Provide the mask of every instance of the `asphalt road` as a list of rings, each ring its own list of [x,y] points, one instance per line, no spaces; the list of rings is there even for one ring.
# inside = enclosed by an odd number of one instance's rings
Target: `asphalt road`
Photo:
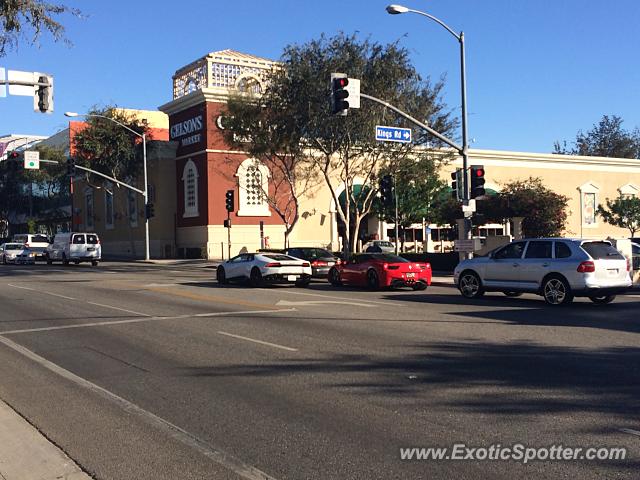
[[[538,296],[511,299],[497,293],[475,301],[464,300],[453,287],[430,287],[426,292],[337,289],[323,283],[313,283],[310,288],[217,286],[213,268],[105,263],[98,266],[0,266],[0,396],[96,479],[367,479],[479,479],[637,478],[640,470],[640,296],[619,297],[612,305],[600,306],[579,299],[569,308],[548,308]],[[401,447],[508,446],[519,443],[536,448],[559,444],[570,447],[626,447],[627,459],[614,461],[490,461],[400,460]]]

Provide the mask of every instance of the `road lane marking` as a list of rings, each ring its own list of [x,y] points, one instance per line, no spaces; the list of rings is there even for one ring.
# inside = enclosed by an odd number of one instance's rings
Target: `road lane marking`
[[[296,352],[299,350],[294,348],[288,347],[281,345],[263,341],[242,336],[229,333],[228,332],[218,331],[218,334],[227,336],[251,342],[285,350],[290,351]]]
[[[631,429],[623,428],[618,430],[621,431],[621,432],[630,434],[635,435],[640,437],[640,431]]]
[[[138,318],[86,323],[33,328],[29,329],[10,330],[6,331],[0,331],[0,335],[5,335],[27,333],[35,333],[39,332],[103,326],[140,323],[144,322],[168,320],[174,320],[194,318],[221,317],[227,316],[244,315],[268,313],[268,314],[295,311],[295,307],[290,309],[272,310],[252,310],[246,311],[216,312],[195,314],[186,314],[174,316],[149,316]]]
[[[276,304],[276,306],[319,306],[329,304],[333,304],[348,305],[365,307],[369,308],[373,308],[376,306],[371,304],[365,303],[360,303],[348,301],[324,300],[298,301],[294,301],[280,300]]]
[[[159,284],[161,283],[152,283],[150,284],[143,285],[144,288],[157,287],[174,287],[180,285],[176,283]]]
[[[52,372],[74,383],[91,391],[116,405],[129,415],[136,415],[150,425],[162,431],[170,437],[197,451],[208,458],[248,480],[276,480],[275,478],[232,455],[222,450],[217,449],[200,438],[176,425],[152,413],[106,389],[83,378],[40,356],[28,349],[6,338],[0,336],[0,342]]]
[[[76,300],[75,298],[63,295],[50,292],[42,291],[40,293],[48,294],[49,295],[66,299],[71,300]]]
[[[92,302],[87,301],[86,303],[93,305],[112,309],[129,313],[136,315],[149,317],[151,315],[143,313],[125,309],[118,307]]]
[[[8,286],[20,289],[28,290],[32,291],[36,291],[36,289],[27,287],[10,284],[7,284]]]
[[[296,295],[312,296],[326,298],[336,299],[341,300],[345,300],[345,297],[319,294],[303,292],[292,291],[283,288],[278,290],[278,293],[284,293]],[[377,301],[362,299],[358,298],[358,301],[374,304],[386,305],[396,307],[405,307],[405,305],[397,303]],[[266,291],[270,291],[272,290],[266,289],[260,289]]]
[[[269,305],[250,302],[242,300],[234,300],[226,298],[204,295],[195,294],[187,291],[164,288],[158,288],[154,287],[148,288],[141,286],[145,290],[187,298],[195,300],[217,303],[222,303],[246,306],[257,308],[279,310],[275,305]]]

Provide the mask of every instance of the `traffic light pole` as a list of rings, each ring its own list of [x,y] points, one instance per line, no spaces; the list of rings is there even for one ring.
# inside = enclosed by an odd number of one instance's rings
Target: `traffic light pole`
[[[227,210],[227,223],[228,243],[228,259],[232,258],[231,257],[231,227],[230,216],[230,212],[231,211]]]
[[[395,254],[398,255],[399,251],[399,240],[398,211],[398,194],[396,186],[397,176],[394,176],[394,193],[395,215]]]

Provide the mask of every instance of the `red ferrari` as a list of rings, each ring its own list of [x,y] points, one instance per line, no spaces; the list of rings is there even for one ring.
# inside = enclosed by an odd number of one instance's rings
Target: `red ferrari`
[[[363,253],[354,255],[350,261],[335,265],[329,272],[328,277],[329,282],[336,287],[345,284],[351,285],[366,286],[374,290],[381,288],[409,286],[416,290],[424,290],[431,284],[432,272],[430,263],[411,262],[398,256],[386,253]]]

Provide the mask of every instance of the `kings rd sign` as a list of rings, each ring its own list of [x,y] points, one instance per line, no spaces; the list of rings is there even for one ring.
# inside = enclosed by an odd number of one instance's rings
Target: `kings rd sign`
[[[376,141],[382,141],[391,142],[410,143],[412,140],[412,133],[411,129],[407,128],[401,128],[386,126],[376,126]]]

